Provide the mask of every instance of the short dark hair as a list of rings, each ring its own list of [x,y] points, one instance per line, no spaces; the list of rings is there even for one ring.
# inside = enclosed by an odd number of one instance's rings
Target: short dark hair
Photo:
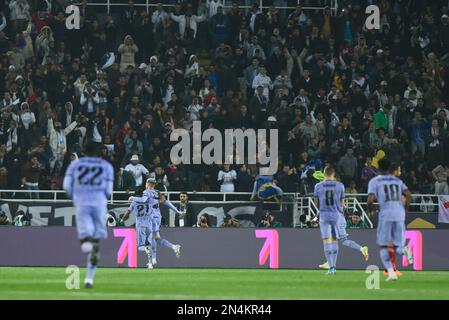
[[[334,174],[335,174],[335,169],[333,167],[329,166],[328,166],[324,168],[324,175],[328,177]]]
[[[100,153],[100,148],[101,144],[98,143],[93,141],[90,141],[86,143],[85,148],[85,154],[89,156],[98,156]]]
[[[188,193],[184,191],[183,191],[179,193],[181,194],[179,195],[186,195],[188,198]]]
[[[391,163],[389,170],[390,173],[392,173],[398,169],[399,169],[400,165],[397,163]]]
[[[134,194],[135,196],[139,196],[139,197],[143,195],[144,189],[143,187],[139,187],[135,190]]]
[[[390,160],[386,158],[382,158],[384,159],[379,160],[378,165],[379,163],[379,169],[383,172],[389,172],[391,169],[392,165]]]

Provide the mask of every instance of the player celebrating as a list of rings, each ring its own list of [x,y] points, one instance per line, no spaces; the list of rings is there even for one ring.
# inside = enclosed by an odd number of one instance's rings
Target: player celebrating
[[[149,210],[149,206],[147,202],[142,202],[135,200],[142,197],[144,191],[144,187],[139,187],[135,192],[135,197],[130,206],[120,221],[121,225],[129,217],[130,213],[136,214],[136,223],[137,245],[138,251],[145,252],[148,260],[147,265],[149,269],[153,268],[150,251],[152,239],[153,239],[151,210]]]
[[[343,184],[335,180],[335,170],[329,166],[324,169],[324,181],[315,185],[314,195],[317,199],[317,205],[320,211],[320,230],[323,241],[325,254],[328,266],[322,265],[320,267],[329,269],[327,274],[331,275],[336,273],[336,263],[339,249],[338,240],[342,241],[342,244],[349,247],[357,250],[361,252],[366,260],[368,260],[368,247],[359,245],[355,242],[347,239],[348,235],[346,231],[346,222],[343,215],[344,193],[345,188]]]
[[[384,158],[379,161],[379,168],[382,174],[370,180],[368,187],[368,199],[367,203],[370,210],[374,210],[374,203],[377,199],[380,208],[377,229],[377,242],[380,247],[380,256],[384,265],[388,272],[388,277],[386,281],[397,280],[398,278],[394,270],[388,250],[388,246],[393,243],[396,254],[401,255],[405,254],[410,264],[413,264],[413,257],[408,247],[405,247],[405,210],[410,205],[410,192],[407,187],[398,177],[400,174],[400,167],[392,164],[388,159]],[[405,201],[401,197],[405,196]]]
[[[172,243],[165,239],[161,238],[160,234],[161,216],[160,208],[160,204],[164,204],[178,214],[182,214],[170,201],[166,200],[164,196],[160,194],[160,192],[154,189],[157,181],[153,178],[149,178],[146,182],[146,189],[143,193],[143,195],[141,198],[137,198],[131,197],[131,199],[142,202],[148,202],[149,208],[152,212],[152,227],[153,237],[151,245],[151,255],[152,265],[155,265],[157,262],[157,251],[156,246],[159,245],[167,247],[171,249],[175,252],[177,258],[181,257],[180,256],[180,252],[181,246],[172,244]]]
[[[107,233],[106,223],[107,215],[107,201],[112,193],[113,185],[114,172],[111,164],[99,157],[100,151],[100,144],[91,141],[86,144],[85,151],[85,157],[79,159],[72,162],[69,166],[63,182],[63,187],[75,205],[76,217],[76,221],[78,236],[81,242],[81,249],[83,253],[87,254],[87,273],[84,284],[86,288],[92,288],[95,273],[99,258],[99,243],[100,239],[107,239]]]

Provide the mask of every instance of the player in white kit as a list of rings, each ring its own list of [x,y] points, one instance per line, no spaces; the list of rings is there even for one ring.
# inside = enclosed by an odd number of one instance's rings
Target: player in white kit
[[[111,196],[113,189],[114,170],[111,164],[99,157],[100,151],[100,144],[90,141],[85,145],[85,156],[72,162],[69,166],[64,179],[63,186],[68,195],[73,201],[76,213],[76,223],[78,235],[81,242],[81,249],[83,253],[87,254],[87,273],[84,284],[86,288],[92,288],[94,277],[99,258],[99,240],[107,238],[107,229],[106,225],[107,217],[107,200]]]
[[[143,187],[139,187],[135,192],[135,197],[132,201],[130,206],[122,218],[120,222],[121,223],[128,219],[129,215],[132,213],[136,215],[136,227],[137,245],[138,251],[145,252],[148,260],[147,265],[148,268],[153,268],[152,264],[151,259],[150,249],[153,236],[152,221],[152,211],[150,210],[147,202],[141,202],[135,199],[142,197],[144,189]]]
[[[173,244],[165,239],[161,238],[160,233],[161,218],[160,205],[163,204],[173,210],[176,214],[182,214],[170,201],[166,200],[164,196],[160,194],[160,191],[154,189],[157,181],[153,178],[148,178],[146,184],[146,189],[143,194],[142,198],[132,197],[128,200],[143,202],[147,202],[150,210],[152,211],[152,227],[153,237],[151,245],[151,259],[154,266],[157,262],[156,255],[156,251],[157,245],[164,246],[173,250],[177,258],[181,257],[180,256],[180,252],[181,246],[177,244]]]

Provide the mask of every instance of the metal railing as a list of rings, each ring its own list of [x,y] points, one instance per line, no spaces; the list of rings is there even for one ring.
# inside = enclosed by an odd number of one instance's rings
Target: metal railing
[[[53,202],[62,203],[71,201],[67,196],[65,191],[61,190],[24,190],[0,190],[0,200],[4,200],[17,202],[19,201],[48,202]],[[230,193],[220,192],[189,192],[190,203],[202,203],[206,202],[211,203],[231,203],[252,202],[261,202],[259,201],[251,201],[250,198],[252,193],[248,192],[234,192]],[[128,202],[128,198],[134,194],[133,192],[119,191],[114,191],[109,200],[109,204],[119,204]],[[179,195],[181,191],[166,191],[164,193],[168,200],[175,201],[179,199]],[[296,194],[294,193],[284,193],[285,199],[294,199]],[[293,203],[293,201],[284,200],[283,203]]]
[[[373,224],[366,211],[357,198],[353,197],[346,197],[345,200],[345,204],[352,212],[357,211],[361,213],[361,219],[367,223],[370,228],[373,228]]]
[[[71,201],[63,190],[0,190],[0,200],[15,202],[44,202],[67,203]],[[317,216],[319,211],[314,201],[313,196],[307,195],[305,196],[298,193],[285,193],[283,199],[281,206],[285,204],[293,204],[292,215],[293,227],[307,227],[306,221],[310,221]],[[260,201],[250,201],[251,193],[247,192],[234,192],[230,193],[216,192],[188,192],[189,196],[189,202],[194,203],[260,203]],[[414,213],[418,212],[425,213],[432,213],[437,211],[441,195],[429,194],[412,194],[412,200],[410,206],[409,212]],[[370,228],[373,228],[373,224],[369,216],[366,211],[368,194],[346,194],[346,198],[345,205],[352,211],[356,210],[361,213],[361,218],[367,223]],[[109,200],[109,204],[123,204],[128,202],[128,199],[134,192],[118,191],[114,191]],[[176,202],[179,200],[180,191],[168,191],[164,193],[169,200]],[[301,221],[301,216],[306,217],[305,221]]]
[[[107,14],[110,14],[111,7],[128,6],[127,0],[120,3],[111,3],[111,0],[106,0],[101,3],[86,3],[85,6],[100,7],[106,7]],[[148,13],[151,7],[157,7],[159,4],[149,3],[149,0],[146,0],[145,3],[134,3],[134,6],[139,7],[145,7]],[[333,15],[336,15],[338,10],[338,0],[330,0],[330,8]],[[302,6],[302,9],[306,11],[313,10],[324,10],[325,6]],[[287,6],[276,6],[277,9],[286,10],[293,10],[297,7]],[[263,6],[263,0],[259,0],[259,10],[269,9],[270,6]],[[232,7],[232,1],[226,1],[223,7],[227,9]],[[249,9],[253,6],[239,5],[239,9]],[[162,4],[163,7],[174,7],[174,4]],[[82,3],[72,3],[75,5],[82,6]],[[301,4],[301,0],[297,0],[297,5]]]

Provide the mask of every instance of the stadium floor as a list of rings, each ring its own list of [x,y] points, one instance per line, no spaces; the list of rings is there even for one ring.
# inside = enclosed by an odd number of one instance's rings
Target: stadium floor
[[[84,289],[82,285],[85,269],[80,269],[81,277],[81,290],[66,290],[67,275],[64,268],[48,267],[0,267],[0,299],[15,299],[165,299],[187,300],[192,299],[345,299],[449,299],[449,272],[436,272],[424,271],[420,272],[406,271],[399,281],[387,283],[381,274],[380,290],[368,290],[365,286],[367,274],[362,270],[351,271],[341,270],[334,276],[325,276],[323,270],[271,270],[237,269],[152,269],[103,268],[98,270],[94,289]]]

